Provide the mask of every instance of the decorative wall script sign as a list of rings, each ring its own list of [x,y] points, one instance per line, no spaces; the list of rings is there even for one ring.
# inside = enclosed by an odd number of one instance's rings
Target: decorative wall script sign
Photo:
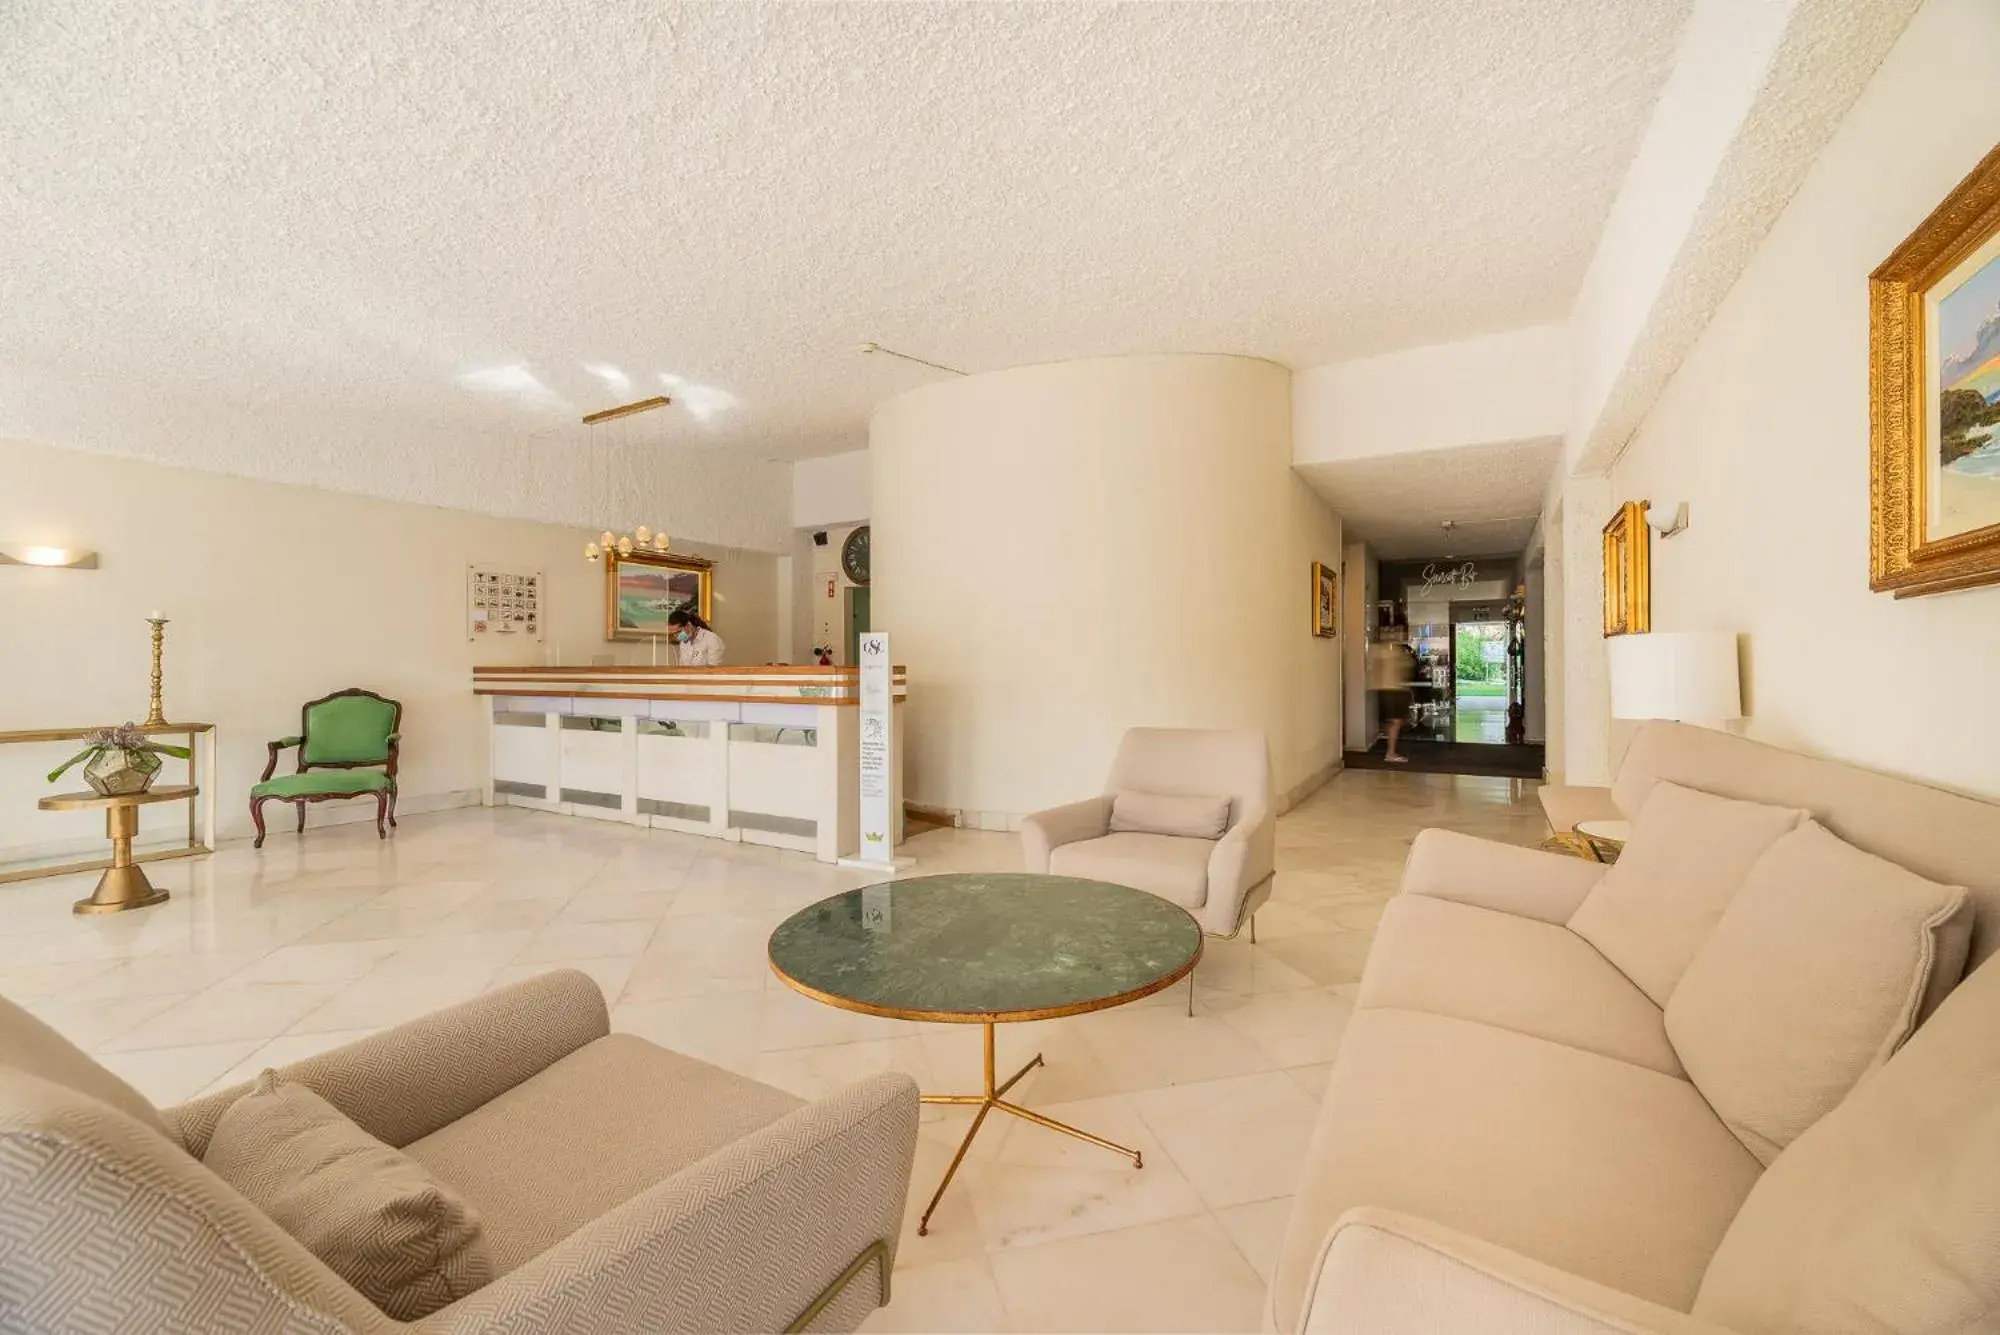
[[[1433,564],[1427,564],[1422,573],[1422,593],[1429,594],[1434,588],[1467,588],[1477,582],[1475,563],[1468,561],[1453,567],[1440,568]]]

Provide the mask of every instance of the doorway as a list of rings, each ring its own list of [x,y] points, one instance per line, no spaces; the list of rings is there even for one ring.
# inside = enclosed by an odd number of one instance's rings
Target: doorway
[[[1454,742],[1493,745],[1505,744],[1511,698],[1508,655],[1512,624],[1504,620],[1476,620],[1453,623],[1453,648]]]
[[[859,663],[858,641],[860,636],[871,631],[870,612],[871,589],[866,586],[853,586],[846,591],[845,656],[844,663],[854,665]]]

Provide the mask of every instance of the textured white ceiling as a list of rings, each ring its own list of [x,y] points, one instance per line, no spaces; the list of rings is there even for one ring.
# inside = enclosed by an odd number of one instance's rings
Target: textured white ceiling
[[[938,373],[854,351],[869,339],[970,370],[1089,355],[1203,349],[1262,355],[1296,366],[1547,321],[1566,312],[1670,61],[1690,0],[1352,0],[1322,4],[675,4],[562,0],[473,3],[25,0],[0,12],[0,431],[198,463],[211,435],[246,420],[293,423],[261,448],[258,472],[313,480],[340,467],[341,438],[394,439],[383,449],[476,459],[482,443],[580,441],[580,413],[664,390],[682,403],[646,421],[642,449],[726,448],[763,460],[860,447],[871,406]],[[184,404],[172,445],[154,445],[156,402]],[[33,413],[10,412],[9,384],[39,386]]]
[[[1513,555],[1524,550],[1535,526],[1550,475],[1561,456],[1562,439],[1551,438],[1297,465],[1297,470],[1341,515],[1348,535],[1368,542],[1377,556],[1386,559],[1448,556]],[[1448,519],[1457,526],[1448,538],[1440,526]]]

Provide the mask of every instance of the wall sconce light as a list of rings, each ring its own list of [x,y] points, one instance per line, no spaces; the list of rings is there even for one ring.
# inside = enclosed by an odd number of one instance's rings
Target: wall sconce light
[[[1662,539],[1669,538],[1686,530],[1689,525],[1689,503],[1682,500],[1673,507],[1670,518],[1664,511],[1665,507],[1653,507],[1646,512],[1646,520]]]
[[[0,544],[0,564],[6,564],[69,569],[94,569],[98,567],[98,553],[94,551],[25,544]]]

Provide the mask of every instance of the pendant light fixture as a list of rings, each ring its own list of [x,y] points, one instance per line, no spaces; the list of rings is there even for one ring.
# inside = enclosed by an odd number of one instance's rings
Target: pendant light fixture
[[[662,530],[656,530],[645,524],[639,524],[629,533],[615,533],[608,529],[602,532],[595,541],[586,543],[584,553],[585,559],[595,562],[613,555],[626,559],[637,553],[666,554],[670,549],[669,536]],[[658,396],[586,415],[582,419],[583,424],[594,428],[601,424],[667,406],[672,402],[668,396]]]

